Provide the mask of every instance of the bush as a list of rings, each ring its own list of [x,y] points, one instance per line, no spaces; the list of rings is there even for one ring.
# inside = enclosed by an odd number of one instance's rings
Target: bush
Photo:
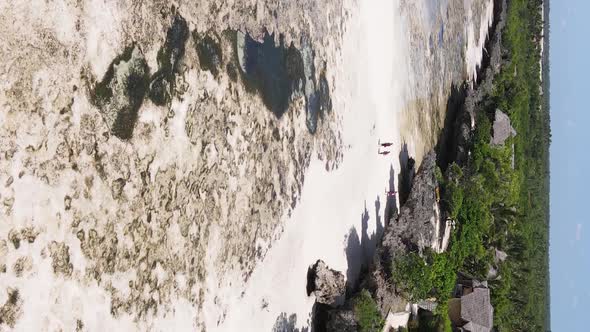
[[[353,302],[354,304],[354,311],[355,315],[360,327],[360,332],[374,332],[381,331],[384,325],[384,321],[376,304],[371,295],[367,290],[363,289],[356,297]]]
[[[423,258],[415,253],[408,253],[408,254],[397,257],[392,264],[392,280],[396,287],[402,290],[411,300],[419,300],[427,298],[432,291],[431,274],[427,265]]]
[[[463,178],[463,171],[456,163],[452,163],[449,167],[447,174],[447,179],[443,181],[443,195],[442,202],[443,208],[448,212],[450,219],[456,220],[463,203],[464,197],[464,192],[462,187],[461,182]]]

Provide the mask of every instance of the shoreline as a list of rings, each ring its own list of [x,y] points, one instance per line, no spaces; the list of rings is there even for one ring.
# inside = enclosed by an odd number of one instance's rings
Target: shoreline
[[[306,295],[306,273],[309,266],[320,258],[333,269],[346,273],[348,287],[357,283],[363,265],[368,265],[382,232],[386,207],[383,189],[379,190],[379,182],[385,187],[389,182],[396,189],[401,172],[402,154],[409,154],[421,159],[412,140],[401,142],[400,117],[407,101],[408,83],[401,83],[411,81],[408,54],[394,54],[400,60],[393,83],[399,93],[394,123],[397,128],[397,139],[393,138],[392,159],[375,158],[378,139],[383,139],[380,134],[389,132],[388,126],[382,126],[384,119],[391,116],[386,105],[376,105],[383,110],[373,115],[378,125],[372,127],[365,111],[355,113],[355,106],[363,107],[352,99],[347,102],[341,98],[352,90],[342,91],[343,80],[336,77],[336,82],[340,82],[335,89],[336,106],[354,105],[343,112],[343,144],[346,148],[340,168],[327,173],[319,160],[313,159],[305,175],[306,182],[301,193],[302,199],[288,220],[281,238],[274,243],[266,258],[258,265],[241,298],[229,305],[232,309],[223,323],[219,327],[219,332],[246,326],[256,330],[267,330],[288,318],[293,327],[302,329],[309,326],[315,299]],[[364,73],[367,85],[375,84],[371,77],[383,77],[383,82],[388,80],[378,61],[370,61],[368,73]],[[344,42],[352,45],[350,50],[344,45],[342,50],[344,59],[348,50],[353,56],[358,48],[364,49],[364,44],[355,45],[356,40],[345,35]],[[379,90],[368,92],[373,98],[387,95],[387,89],[378,83]],[[400,23],[397,38],[399,52],[403,47],[403,27]],[[481,25],[481,35],[488,36],[491,21]],[[351,23],[347,30],[358,31],[363,19]],[[371,174],[370,178],[351,180],[359,174]],[[363,125],[371,134],[365,137],[360,129]],[[399,75],[399,69],[403,69],[406,65],[407,75]],[[351,244],[359,249],[354,253],[348,250]],[[350,70],[349,64],[345,60],[341,65]],[[403,16],[397,12],[398,20],[403,22]],[[352,162],[363,157],[364,163]],[[350,77],[350,73],[340,72],[346,77]],[[400,205],[396,196],[395,207]],[[377,195],[376,199],[371,197],[371,192]],[[488,41],[486,36],[480,43]],[[355,60],[361,63],[365,58]]]
[[[306,173],[300,201],[288,220],[280,239],[275,242],[266,257],[257,267],[248,283],[243,297],[227,307],[231,309],[223,323],[216,329],[210,330],[228,331],[240,328],[259,331],[270,331],[284,316],[295,316],[297,328],[308,326],[315,299],[306,295],[306,275],[308,267],[319,258],[325,260],[331,267],[346,271],[349,278],[355,278],[358,273],[346,253],[347,242],[372,237],[382,220],[385,209],[384,191],[389,181],[391,168],[399,170],[398,154],[401,149],[400,141],[392,127],[397,127],[397,113],[393,110],[402,108],[403,94],[391,95],[390,91],[403,91],[400,80],[395,78],[394,71],[407,66],[406,56],[402,51],[404,34],[402,25],[393,4],[385,1],[360,4],[357,17],[351,17],[343,41],[341,62],[337,66],[334,108],[342,118],[343,145],[345,149],[342,162],[338,168],[330,172],[326,171],[322,161],[316,158],[312,160]],[[377,155],[379,140],[394,142],[389,156]],[[368,216],[364,235],[358,224]],[[374,30],[389,31],[386,37],[374,35]],[[350,255],[372,255],[361,250]],[[381,38],[392,40],[392,44],[382,42]],[[263,302],[268,304],[261,310]]]

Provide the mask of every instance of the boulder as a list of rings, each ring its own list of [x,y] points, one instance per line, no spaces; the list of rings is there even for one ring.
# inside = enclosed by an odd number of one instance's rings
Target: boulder
[[[177,13],[173,22],[166,35],[166,40],[164,44],[158,52],[157,56],[157,60],[159,68],[157,72],[152,76],[149,89],[148,95],[154,104],[161,106],[169,104],[174,91],[175,79],[175,75],[179,72],[179,68],[180,59],[184,56],[185,50],[185,45],[189,36],[189,28],[185,19]]]
[[[385,228],[382,242],[378,247],[367,279],[364,283],[364,287],[370,290],[383,316],[387,315],[390,310],[404,310],[405,300],[400,297],[391,281],[392,267],[391,263],[395,257],[411,252],[421,252],[426,248],[435,248],[440,242],[441,236],[440,232],[445,227],[440,227],[441,220],[436,193],[438,182],[436,178],[436,154],[432,152],[425,156],[414,178],[408,198],[400,210],[399,216],[395,214]]]
[[[111,63],[102,80],[96,84],[91,92],[90,102],[99,108],[102,116],[113,135],[123,140],[127,140],[131,138],[138,115],[138,112],[141,106],[149,84],[149,68],[142,51],[136,44],[126,47],[122,54],[116,57]]]
[[[360,330],[353,311],[344,309],[338,309],[334,310],[331,310],[328,312],[326,324],[326,332],[356,332]]]
[[[308,295],[314,294],[316,297],[316,302],[334,307],[342,305],[345,299],[346,286],[345,277],[341,272],[330,269],[322,260],[319,260],[308,269],[307,280],[307,291]]]
[[[425,248],[430,247],[438,241],[439,235],[437,231],[440,222],[440,211],[437,199],[436,190],[438,183],[435,173],[436,169],[436,156],[433,151],[425,156],[419,169],[414,178],[409,195],[407,200],[400,210],[399,217],[395,220],[390,221],[390,227],[386,228],[382,244],[381,249],[389,251],[392,255],[400,250],[404,252],[409,251],[417,251],[422,252]]]
[[[197,53],[202,70],[209,71],[215,78],[219,73],[219,69],[223,62],[223,57],[222,50],[220,44],[215,36],[210,35],[206,35],[202,37],[195,33],[193,37],[195,41],[197,49]]]

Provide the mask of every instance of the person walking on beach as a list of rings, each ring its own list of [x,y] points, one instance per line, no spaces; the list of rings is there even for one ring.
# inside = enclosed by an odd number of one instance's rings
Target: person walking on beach
[[[381,151],[381,148],[389,148],[394,143],[387,142],[381,143],[379,139],[378,143],[379,145],[378,153],[382,155],[387,155],[391,152],[386,150],[385,151]]]
[[[391,147],[389,146],[393,145],[393,143],[387,142],[381,143],[379,139],[378,144],[382,147]]]

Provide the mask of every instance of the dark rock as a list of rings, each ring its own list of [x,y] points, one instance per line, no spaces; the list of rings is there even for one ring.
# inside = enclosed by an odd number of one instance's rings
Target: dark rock
[[[18,320],[22,315],[23,311],[22,310],[23,302],[19,295],[18,289],[11,288],[7,288],[8,298],[4,304],[0,308],[0,326],[5,325],[11,329],[13,328]]]
[[[323,116],[322,99],[323,99],[319,91],[313,91],[305,98],[307,99],[306,110],[306,125],[310,133],[314,135],[317,130],[318,119]]]
[[[64,243],[60,243],[53,241],[49,247],[50,255],[52,259],[52,264],[53,270],[55,274],[60,274],[67,277],[71,276],[73,270],[73,266],[70,260],[69,246]]]
[[[304,328],[300,329],[296,327],[297,325],[297,316],[294,314],[288,315],[284,312],[278,316],[272,329],[272,332],[308,332],[308,328]]]
[[[260,93],[265,106],[270,110],[279,118],[287,111],[290,99],[294,91],[299,85],[299,81],[303,81],[302,62],[301,56],[293,45],[286,47],[284,44],[284,38],[281,34],[279,38],[279,46],[275,45],[274,39],[274,35],[265,34],[262,43],[251,38],[250,35],[237,32],[237,44],[238,60],[247,85],[251,86]]]
[[[316,298],[316,302],[334,307],[344,304],[346,289],[346,285],[344,275],[340,272],[328,268],[328,266],[323,261],[319,260],[308,269],[307,278],[307,291],[308,295],[315,294]]]
[[[398,177],[398,194],[400,205],[404,205],[408,198],[411,188],[412,183],[416,172],[415,165],[415,160],[411,157],[409,155],[408,147],[406,143],[404,143],[399,154],[400,170]],[[392,187],[390,190],[394,190]],[[389,171],[392,172],[393,170]]]
[[[203,70],[210,71],[214,77],[217,77],[221,66],[223,61],[223,57],[221,47],[219,42],[216,37],[210,35],[206,35],[203,37],[199,36],[196,32],[192,34],[195,41],[200,65]]]
[[[152,102],[157,105],[162,106],[170,103],[171,99],[170,93],[171,89],[171,85],[168,80],[167,75],[163,72],[158,72],[153,76],[150,84],[149,93],[149,97]]]
[[[66,211],[71,209],[71,205],[72,199],[70,196],[66,195],[64,198],[64,207]]]
[[[292,45],[286,49],[286,57],[285,62],[287,73],[288,78],[292,81],[297,81],[295,80],[303,79],[304,67],[304,61],[301,52]]]
[[[124,52],[113,60],[101,82],[97,83],[91,93],[90,99],[93,104],[99,108],[104,119],[109,127],[112,134],[121,139],[130,139],[132,136],[139,109],[141,107],[148,85],[149,68],[142,52],[136,45],[131,45],[124,50]]]
[[[178,14],[175,15],[173,23],[167,32],[165,46],[164,50],[160,50],[161,53],[158,57],[159,64],[161,67],[170,66],[172,71],[173,72],[177,72],[179,62],[184,55],[186,42],[189,36],[189,30],[188,25],[184,18]]]
[[[359,331],[359,326],[356,320],[353,310],[339,309],[328,311],[328,317],[326,323],[326,332],[355,332]]]
[[[123,178],[119,178],[117,179],[112,181],[111,190],[112,197],[115,199],[121,198],[126,182]]]
[[[324,111],[329,111],[332,106],[327,79],[323,73],[318,84],[315,77],[316,73],[313,62],[314,58],[314,53],[307,38],[302,38],[301,42],[302,46],[299,50],[291,43],[287,48],[285,44],[283,35],[279,35],[279,44],[275,46],[274,35],[265,34],[262,42],[256,41],[247,34],[236,32],[236,55],[246,87],[251,90],[259,92],[266,107],[271,110],[278,119],[288,110],[290,99],[296,94],[303,94],[306,100],[306,125],[311,135],[316,132],[318,119],[322,117]]]
[[[9,241],[12,242],[15,249],[19,249],[21,240],[22,240],[20,232],[14,229],[9,231],[8,236]]]
[[[329,305],[322,304],[315,302],[312,308],[311,317],[310,316],[311,324],[311,331],[316,332],[326,332],[326,324],[329,316],[328,315],[330,310],[334,310]]]
[[[332,107],[332,101],[330,95],[329,87],[328,82],[325,76],[326,75],[322,73],[320,76],[319,83],[319,100],[320,110],[323,112],[319,114],[321,114],[325,111],[327,112],[331,111]]]
[[[468,158],[469,145],[471,141],[471,136],[472,130],[469,122],[468,124],[467,121],[471,122],[471,115],[466,120],[461,123],[457,133],[457,141],[455,161],[458,165],[464,165]]]
[[[392,253],[400,249],[407,250],[415,246],[421,251],[430,246],[437,235],[434,231],[437,222],[440,222],[440,216],[435,207],[438,207],[436,192],[438,186],[438,182],[435,175],[436,169],[436,155],[432,152],[425,156],[419,169],[414,178],[408,199],[405,204],[401,207],[399,216],[396,221],[391,221],[392,226],[386,229],[381,248],[390,250]]]
[[[432,152],[425,156],[419,169],[416,174],[407,200],[400,210],[399,216],[395,215],[386,226],[381,244],[377,249],[368,277],[363,283],[364,287],[370,290],[384,317],[391,308],[400,308],[404,300],[398,296],[396,289],[391,283],[392,267],[391,263],[396,256],[412,251],[422,252],[436,241],[440,241],[440,235],[436,233],[436,224],[441,222],[437,207],[436,189],[438,185],[435,174],[436,168],[436,154]]]
[[[175,76],[179,71],[178,67],[180,61],[184,55],[185,51],[185,45],[189,35],[188,23],[177,13],[171,26],[167,31],[166,40],[164,44],[158,53],[157,58],[159,68],[157,72],[152,76],[150,85],[149,98],[157,105],[163,106],[170,103],[172,94],[174,89],[175,80]]]
[[[226,66],[226,71],[231,81],[236,82],[237,80],[237,70],[234,64],[230,62]]]

